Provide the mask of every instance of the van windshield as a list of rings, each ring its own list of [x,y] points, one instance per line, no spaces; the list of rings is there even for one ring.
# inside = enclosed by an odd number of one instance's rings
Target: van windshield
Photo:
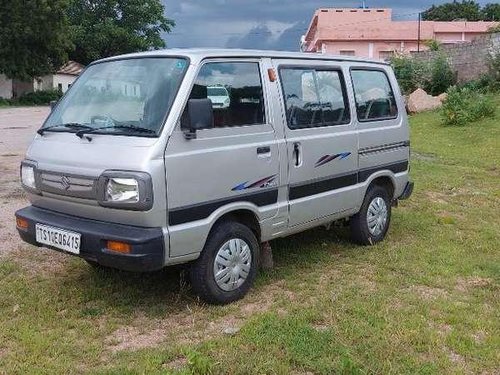
[[[75,132],[83,128],[96,133],[142,136],[158,136],[166,116],[172,105],[188,64],[187,59],[177,58],[132,58],[134,59],[117,60],[90,65],[73,85],[48,118],[42,129],[47,129],[51,126],[51,131]]]
[[[225,88],[213,87],[208,87],[207,90],[207,95],[210,96],[228,96],[228,93],[226,89]]]

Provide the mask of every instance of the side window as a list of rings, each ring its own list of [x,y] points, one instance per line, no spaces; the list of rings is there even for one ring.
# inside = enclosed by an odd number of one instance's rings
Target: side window
[[[282,68],[280,72],[286,107],[288,125],[290,129],[296,129],[344,124],[348,123],[350,119],[348,103],[344,84],[342,76],[340,72],[335,70],[323,70],[304,68]]]
[[[207,98],[211,100],[214,113],[214,127],[220,127],[241,126],[259,124],[265,124],[265,116],[263,91],[259,67],[258,63],[248,62],[215,62],[203,65],[199,73],[194,86],[190,95],[190,99],[202,99]]]
[[[359,121],[370,121],[396,118],[398,112],[394,94],[389,82],[387,75],[383,71],[373,70],[366,70],[356,69],[351,71],[356,103],[357,115]]]

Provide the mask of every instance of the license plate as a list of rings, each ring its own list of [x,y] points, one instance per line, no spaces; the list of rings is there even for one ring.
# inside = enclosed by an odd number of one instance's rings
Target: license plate
[[[40,224],[36,224],[36,241],[43,244],[51,246],[76,254],[80,254],[80,242],[81,234],[53,227]]]

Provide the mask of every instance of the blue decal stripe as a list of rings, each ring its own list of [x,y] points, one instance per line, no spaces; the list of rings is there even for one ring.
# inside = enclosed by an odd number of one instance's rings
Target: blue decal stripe
[[[322,156],[316,163],[314,168],[322,166],[338,158],[340,159],[338,160],[342,160],[350,156],[351,154],[351,152],[342,152],[344,153],[340,153],[333,155],[326,155]]]
[[[249,181],[247,181],[238,185],[231,189],[233,191],[239,191],[253,188],[258,187],[263,188],[261,187],[266,187],[265,185],[272,182],[276,179],[277,175],[275,174],[276,175],[269,176],[256,181],[250,184],[249,185]]]

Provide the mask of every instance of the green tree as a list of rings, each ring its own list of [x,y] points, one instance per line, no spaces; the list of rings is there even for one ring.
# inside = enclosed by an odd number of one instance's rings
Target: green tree
[[[500,23],[500,3],[490,3],[485,5],[482,9],[482,17],[484,21],[499,21]]]
[[[161,32],[170,32],[175,22],[165,17],[164,8],[160,0],[71,0],[68,15],[71,26],[71,34],[75,49],[70,55],[71,59],[86,64],[94,60],[119,54],[155,49],[165,47],[165,43],[161,36]]]
[[[67,59],[67,53],[72,47],[71,41],[68,35],[68,27],[66,13],[68,0],[0,0],[0,73],[5,73],[8,77],[25,80],[46,74],[61,66]]]
[[[437,6],[433,5],[428,9],[422,13],[423,20],[446,21],[452,21],[458,19],[464,19],[468,21],[478,21],[482,19],[481,7],[476,1],[470,0],[463,0],[460,2],[455,1]]]

